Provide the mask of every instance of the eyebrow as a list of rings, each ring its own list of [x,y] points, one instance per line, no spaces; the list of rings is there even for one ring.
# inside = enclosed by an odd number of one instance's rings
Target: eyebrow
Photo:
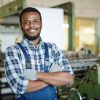
[[[33,18],[28,18],[24,20],[30,20],[30,21],[35,19],[36,20],[41,20],[39,18],[31,17]]]

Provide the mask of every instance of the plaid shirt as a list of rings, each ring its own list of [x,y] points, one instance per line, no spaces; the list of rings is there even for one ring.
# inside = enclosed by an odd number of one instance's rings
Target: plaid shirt
[[[6,49],[5,56],[5,70],[8,82],[11,87],[13,91],[16,95],[18,97],[22,94],[24,94],[26,90],[26,88],[28,84],[28,80],[24,77],[23,72],[24,69],[26,68],[25,63],[26,63],[25,60],[25,55],[24,57],[23,53],[17,44],[16,44],[12,46],[11,46]],[[35,46],[34,46],[31,41],[28,41],[28,40],[24,38],[21,43],[24,47],[26,51],[29,55],[31,60],[31,69],[33,69],[39,71],[44,72],[44,62],[45,54],[44,41],[43,43],[41,39],[39,43],[36,48]],[[55,44],[47,43],[48,47],[49,55],[49,59],[50,63],[56,63],[61,67],[62,71],[66,71],[72,74],[73,74],[72,68],[70,66],[68,62],[64,57],[62,51],[57,48]]]

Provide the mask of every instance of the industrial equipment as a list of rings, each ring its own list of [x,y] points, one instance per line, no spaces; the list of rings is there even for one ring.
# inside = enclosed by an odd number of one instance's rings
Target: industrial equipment
[[[4,54],[0,52],[0,100],[14,100],[14,95],[11,90],[9,86],[6,78],[5,75],[3,64]]]
[[[74,60],[70,60],[70,63],[74,71],[75,75],[75,80],[73,86],[69,88],[70,87],[64,87],[66,86],[60,87],[58,87],[58,94],[59,100],[100,100],[100,67],[99,62],[97,58],[93,58],[95,59],[84,59]]]

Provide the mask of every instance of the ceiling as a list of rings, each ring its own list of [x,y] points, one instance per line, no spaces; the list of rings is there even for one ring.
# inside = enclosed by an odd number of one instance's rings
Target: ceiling
[[[65,3],[69,2],[73,2],[74,6],[75,10],[74,8],[75,16],[77,17],[81,17],[88,18],[86,17],[91,18],[100,18],[100,11],[99,13],[100,9],[100,0],[24,0],[25,2],[25,6],[32,6],[47,7],[51,7]],[[15,1],[15,0],[0,0],[0,6],[2,6],[10,2]],[[16,0],[18,1],[20,2],[20,0]]]
[[[75,10],[74,8],[75,14],[75,16],[78,17],[84,17],[95,18],[99,18],[100,16],[100,11],[99,13],[100,9],[100,0],[26,0],[26,5],[29,6],[34,6],[32,5],[36,6],[49,7],[50,7],[61,4],[68,2],[73,2],[74,4],[74,6]]]

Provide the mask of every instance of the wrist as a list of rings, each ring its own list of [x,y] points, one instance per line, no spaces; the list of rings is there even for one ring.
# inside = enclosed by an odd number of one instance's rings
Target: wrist
[[[37,79],[41,79],[40,80],[45,78],[45,75],[46,77],[48,73],[42,72],[37,72]]]
[[[35,79],[38,80],[37,73],[37,71],[35,71]]]
[[[40,79],[42,74],[42,72],[37,72],[37,79]]]

